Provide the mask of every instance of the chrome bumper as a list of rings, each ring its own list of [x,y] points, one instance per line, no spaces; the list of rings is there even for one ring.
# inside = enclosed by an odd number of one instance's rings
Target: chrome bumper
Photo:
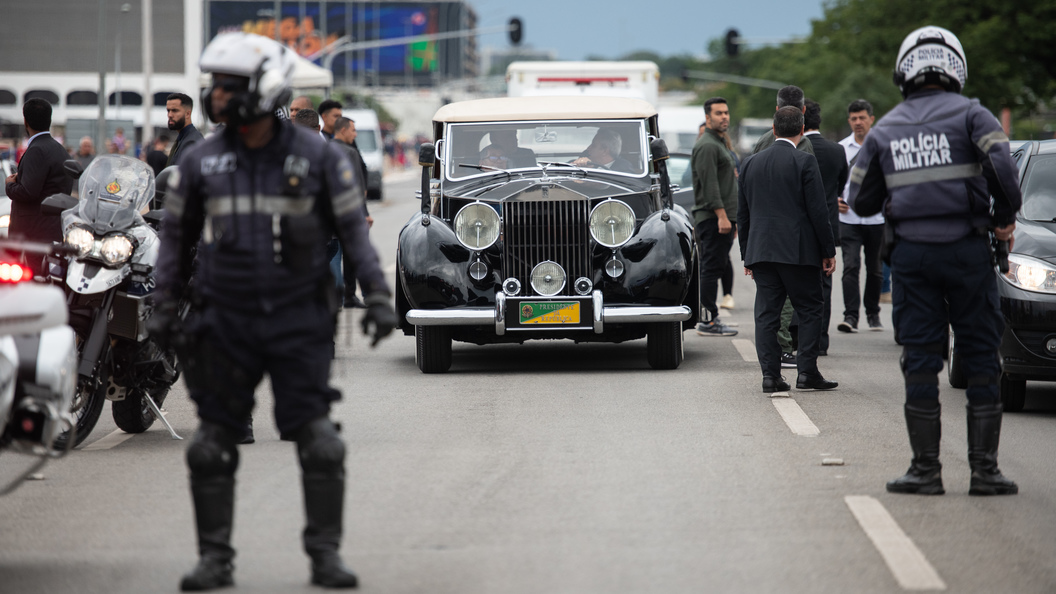
[[[500,292],[496,296],[495,307],[466,307],[432,310],[412,309],[407,312],[406,318],[409,323],[416,326],[494,326],[497,335],[504,335],[506,331],[505,313],[506,309],[506,295]],[[601,291],[595,291],[591,294],[593,311],[592,329],[597,334],[603,334],[605,323],[622,324],[637,324],[667,322],[680,322],[690,319],[692,312],[688,306],[627,306],[605,307]],[[559,329],[551,327],[547,329]]]

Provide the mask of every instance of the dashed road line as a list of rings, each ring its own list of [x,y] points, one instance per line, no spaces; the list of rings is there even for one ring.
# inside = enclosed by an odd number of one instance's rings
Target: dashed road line
[[[859,495],[849,495],[844,498],[848,507],[881,555],[899,584],[904,590],[946,590],[947,586],[920,550],[906,534],[879,501],[872,497]]]
[[[745,361],[750,362],[758,362],[757,352],[754,344],[751,340],[745,339],[732,339],[731,342]]]
[[[820,430],[809,418],[794,399],[790,398],[773,398],[771,401],[785,422],[793,433],[800,436],[813,437],[820,435]]]
[[[118,429],[104,437],[82,448],[81,451],[89,451],[110,449],[120,444],[134,436],[136,434],[127,433],[120,429]]]

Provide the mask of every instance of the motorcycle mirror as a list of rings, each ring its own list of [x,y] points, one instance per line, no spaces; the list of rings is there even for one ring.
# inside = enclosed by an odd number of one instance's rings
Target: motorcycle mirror
[[[43,200],[40,209],[42,214],[49,215],[60,215],[64,211],[73,208],[77,205],[78,200],[67,194],[58,193],[48,197]]]
[[[63,167],[67,175],[68,176],[73,179],[79,179],[83,172],[83,168],[77,160],[71,159],[64,161]]]

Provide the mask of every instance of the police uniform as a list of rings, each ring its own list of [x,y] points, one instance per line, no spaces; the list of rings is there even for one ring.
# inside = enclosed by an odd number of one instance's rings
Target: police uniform
[[[849,205],[860,217],[883,213],[895,236],[890,262],[893,273],[893,320],[905,349],[901,362],[905,379],[906,417],[915,459],[908,475],[888,484],[889,492],[941,494],[943,490],[938,459],[939,429],[938,377],[949,324],[955,334],[958,353],[968,373],[969,460],[973,469],[971,494],[1007,494],[1016,486],[1000,475],[996,465],[997,437],[1000,431],[999,348],[1003,327],[988,229],[1011,225],[1021,204],[1018,175],[1010,155],[1008,141],[997,119],[977,101],[926,83],[914,89],[867,136],[850,175]],[[927,35],[940,35],[929,30],[907,38],[909,61],[928,58],[935,49]],[[948,31],[941,30],[951,47],[956,40]]]

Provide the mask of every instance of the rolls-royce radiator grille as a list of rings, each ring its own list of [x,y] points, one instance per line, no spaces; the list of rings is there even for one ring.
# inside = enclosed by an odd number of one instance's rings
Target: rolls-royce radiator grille
[[[592,278],[589,268],[589,200],[573,200],[568,201],[506,202],[503,206],[504,253],[503,257],[504,277],[514,277],[520,280],[528,295],[532,293],[530,282],[531,271],[540,262],[551,260],[561,265],[566,273],[566,284],[560,295],[574,295],[573,285],[576,278],[583,277]]]

